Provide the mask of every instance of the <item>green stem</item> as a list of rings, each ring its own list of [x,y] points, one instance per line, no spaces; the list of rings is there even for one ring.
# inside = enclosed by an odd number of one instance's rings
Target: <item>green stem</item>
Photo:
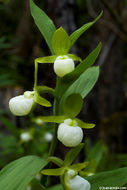
[[[55,124],[54,127],[54,131],[52,143],[51,143],[48,156],[49,156],[49,157],[54,155],[57,142],[57,134],[58,124]],[[59,102],[56,97],[54,101],[53,111],[53,115],[59,115],[59,109],[58,111]],[[48,187],[49,186],[51,181],[50,176],[47,177],[46,187]],[[58,87],[59,83],[59,78],[57,77],[56,87]],[[50,169],[52,166],[52,162],[49,166]]]
[[[53,138],[49,151],[49,155],[47,156],[53,156],[55,151],[57,140],[57,133],[58,125],[56,124],[54,124],[54,131]],[[56,101],[54,106],[58,107],[57,106],[57,104]],[[54,115],[58,115],[56,113],[56,108],[55,111]]]
[[[53,138],[52,142],[50,146],[49,155],[47,156],[53,156],[55,151],[57,140],[57,134],[58,124],[55,124],[54,127],[54,131]],[[59,102],[57,98],[55,98],[54,103],[53,111],[53,115],[59,115],[59,109],[58,111]],[[58,87],[60,78],[57,77],[56,88]]]
[[[34,79],[34,90],[36,88],[37,84],[37,78],[38,68],[38,64],[35,58],[35,66]]]

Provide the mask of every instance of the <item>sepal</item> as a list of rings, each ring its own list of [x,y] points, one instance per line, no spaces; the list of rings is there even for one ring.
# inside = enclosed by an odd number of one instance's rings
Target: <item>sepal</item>
[[[49,107],[51,107],[51,103],[47,100],[40,96],[38,92],[36,90],[35,95],[34,101],[42,106]]]
[[[38,63],[54,63],[57,58],[57,57],[62,56],[66,56],[70,58],[74,61],[79,61],[80,62],[83,60],[81,58],[73,54],[63,54],[65,55],[61,54],[58,56],[59,55],[54,55],[42,57],[37,58],[34,60]]]
[[[37,116],[39,117],[35,117],[37,118],[32,120],[36,122],[37,119],[38,121],[38,119],[43,122],[56,123],[60,123],[64,122],[65,119],[67,119],[67,116]]]
[[[40,57],[35,59],[37,63],[54,63],[54,62],[58,56],[56,55],[51,55],[53,56]]]
[[[37,89],[38,93],[45,93],[54,94],[54,89],[46,86],[36,86],[36,91]]]
[[[54,176],[60,176],[64,174],[65,168],[63,167],[55,169],[46,169],[41,171],[41,172],[43,175]]]
[[[52,44],[54,51],[56,54],[57,55],[66,55],[68,52],[70,47],[70,43],[71,43],[68,35],[65,30],[61,27],[60,28],[56,30],[53,36],[52,40]]]
[[[74,164],[70,167],[73,171],[74,170],[78,172],[87,167],[89,163],[90,162],[85,162],[81,163]]]
[[[76,122],[77,122],[79,127],[82,128],[87,129],[91,129],[95,127],[95,124],[91,123],[86,123],[76,118],[75,117]]]
[[[55,164],[60,167],[64,166],[64,164],[63,160],[59,159],[61,158],[55,157],[51,156],[53,157],[48,157],[48,159],[47,160],[54,163]]]

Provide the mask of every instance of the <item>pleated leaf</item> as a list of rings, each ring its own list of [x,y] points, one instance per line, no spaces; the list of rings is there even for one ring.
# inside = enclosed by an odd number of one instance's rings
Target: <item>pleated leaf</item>
[[[80,76],[67,90],[62,97],[60,103],[59,107],[60,111],[60,114],[63,114],[64,110],[63,112],[65,102],[68,97],[69,96],[74,93],[78,93],[83,97],[81,98],[85,98],[87,95],[92,89],[97,81],[97,80],[99,76],[99,67],[97,66],[95,67],[88,68],[83,74],[80,75]]]
[[[72,94],[69,96],[67,98],[64,105],[64,115],[66,115],[66,116],[74,118],[75,117],[78,115],[82,108],[83,102],[83,100],[80,94],[79,94],[73,93],[75,94]]]
[[[54,53],[52,45],[52,39],[53,35],[56,30],[55,26],[52,21],[46,14],[43,10],[42,10],[31,0],[30,0],[30,4],[31,14],[35,22],[35,23],[39,29],[46,41],[53,55],[53,53]]]
[[[96,190],[100,188],[98,187],[124,187],[122,186],[126,187],[127,186],[123,186],[127,183],[127,167],[123,167],[125,168],[120,168],[115,170],[103,172],[99,173],[89,177],[85,178],[86,179],[90,182],[91,186],[91,190]]]
[[[70,48],[71,48],[78,38],[88,29],[98,21],[101,17],[103,13],[103,10],[98,17],[93,21],[83,25],[83,26],[75,31],[70,35],[70,39],[71,43]]]
[[[27,185],[28,185],[38,172],[47,165],[48,162],[36,156],[26,156],[14,161],[3,168],[0,173],[0,189],[3,190],[26,190]]]

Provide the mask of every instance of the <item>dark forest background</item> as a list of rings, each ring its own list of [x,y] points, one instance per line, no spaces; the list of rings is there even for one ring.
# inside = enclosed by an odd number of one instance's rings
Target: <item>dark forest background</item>
[[[96,24],[81,36],[71,51],[84,59],[97,45],[101,40],[102,44],[102,50],[95,64],[100,66],[100,75],[99,79],[91,93],[85,98],[83,109],[79,116],[79,117],[85,121],[96,123],[96,128],[84,131],[85,136],[90,138],[93,145],[100,138],[107,147],[108,147],[110,154],[127,154],[127,1],[125,0],[45,0],[35,0],[34,2],[42,9],[43,9],[54,22],[58,29],[61,25],[67,31],[69,35],[76,29],[80,27],[85,23],[89,22],[95,19],[103,9],[103,16]],[[0,132],[0,149],[4,150],[4,154],[0,152],[0,159],[4,160],[8,153],[11,159],[1,163],[1,167],[11,160],[18,157],[21,153],[13,151],[5,154],[5,149],[10,145],[10,140],[4,141],[11,133],[10,131],[11,125],[15,125],[20,129],[27,127],[32,116],[24,117],[14,117],[9,111],[8,102],[11,97],[21,94],[26,90],[32,90],[34,79],[34,59],[40,56],[50,55],[49,50],[40,32],[34,23],[30,13],[29,0],[0,0]],[[52,67],[50,64],[40,65],[38,78],[41,85],[47,85],[51,87],[55,87],[55,75]],[[38,114],[46,115],[52,113],[51,109],[40,107],[34,112],[35,116]],[[53,101],[52,97],[47,97],[52,101]],[[64,150],[64,147],[59,148]],[[126,158],[126,165],[127,163],[127,156]]]

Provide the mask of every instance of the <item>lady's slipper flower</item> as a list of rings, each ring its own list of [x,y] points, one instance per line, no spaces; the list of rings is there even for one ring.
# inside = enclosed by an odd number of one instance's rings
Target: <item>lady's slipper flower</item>
[[[75,67],[73,59],[72,59],[67,56],[58,56],[55,61],[54,64],[54,70],[56,74],[60,77],[62,77],[67,74],[73,71]]]
[[[9,105],[10,110],[14,115],[19,116],[24,116],[28,114],[29,114],[33,107],[34,103],[34,91],[27,91],[22,95],[20,95],[15,97],[11,99],[10,98]]]
[[[86,180],[78,175],[75,175],[75,172],[73,170],[69,170],[67,173],[64,182],[65,180],[65,185],[66,189],[73,190],[90,190],[90,183]]]
[[[81,142],[83,138],[83,133],[82,129],[78,126],[77,127],[77,122],[74,121],[70,119],[66,119],[65,121],[64,119],[64,123],[60,124],[58,128],[57,135],[58,138],[65,146],[70,147],[74,147],[78,145],[80,142],[81,144]]]

